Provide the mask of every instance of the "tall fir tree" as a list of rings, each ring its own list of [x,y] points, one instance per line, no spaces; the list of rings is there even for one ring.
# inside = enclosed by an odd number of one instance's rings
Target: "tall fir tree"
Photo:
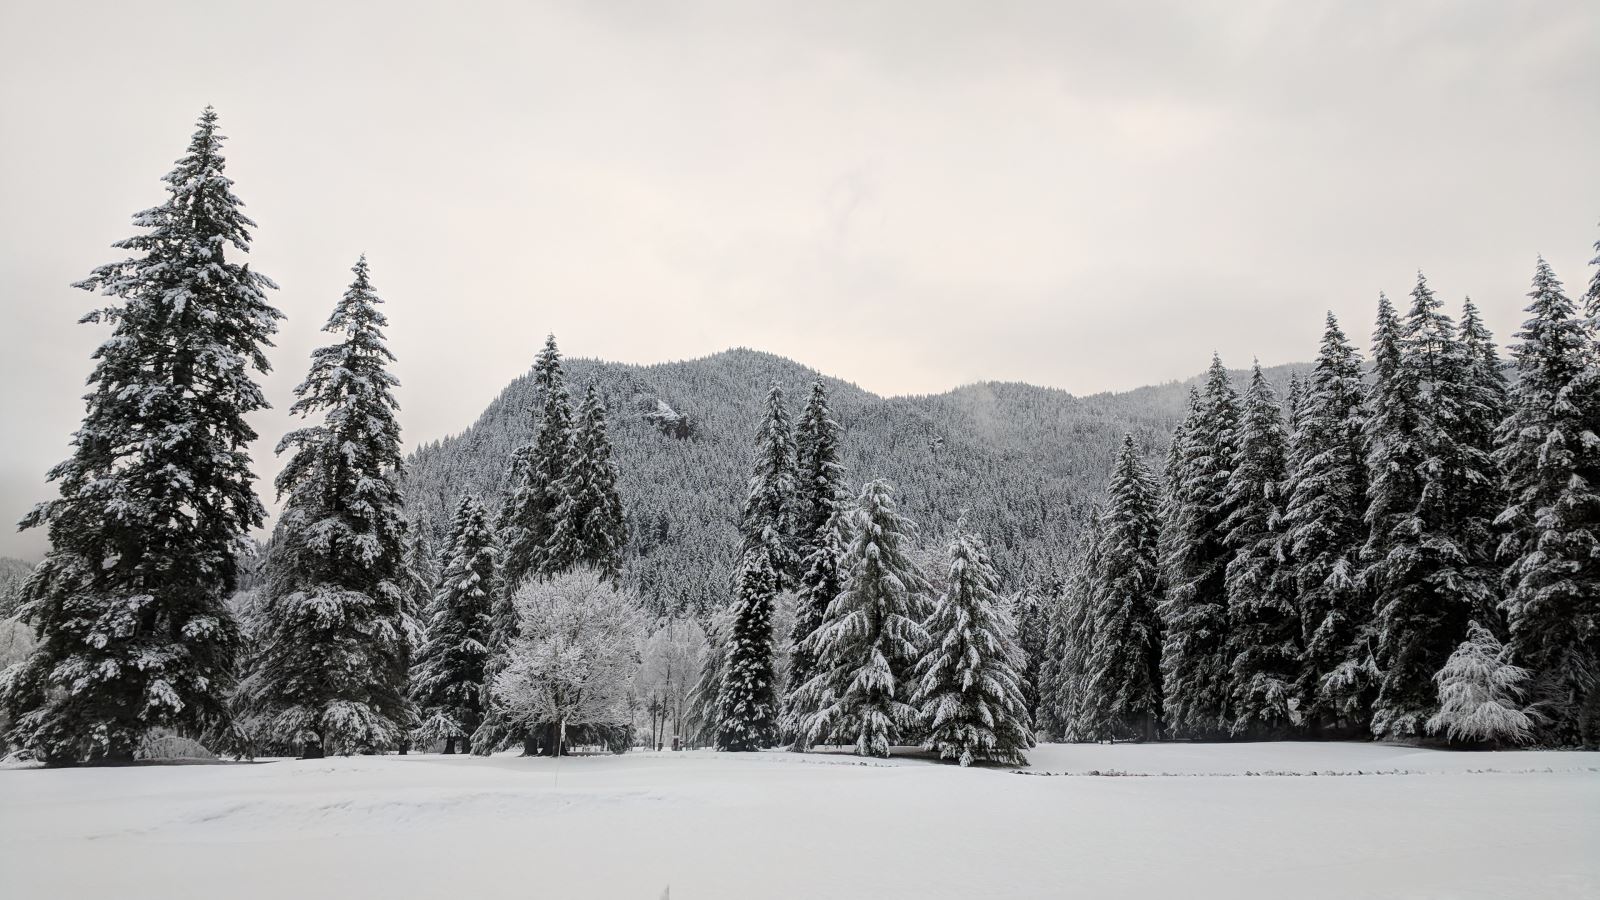
[[[742,552],[748,554],[761,544],[780,578],[776,589],[785,589],[793,585],[797,560],[795,544],[798,484],[795,439],[781,388],[774,383],[766,396],[766,412],[755,440],[755,457],[742,514]]]
[[[1283,735],[1296,724],[1294,689],[1300,653],[1301,625],[1297,608],[1280,570],[1283,492],[1287,479],[1287,438],[1277,397],[1257,362],[1246,393],[1237,444],[1237,461],[1228,481],[1227,498],[1230,513],[1223,526],[1226,533],[1224,543],[1234,554],[1227,564],[1225,580],[1228,603],[1228,654],[1230,658],[1232,727],[1233,734]]]
[[[80,321],[113,326],[113,334],[96,352],[83,422],[72,439],[73,455],[48,473],[61,493],[24,516],[21,528],[47,527],[51,549],[25,585],[21,615],[38,633],[38,645],[13,673],[0,697],[11,720],[10,741],[51,763],[129,759],[150,729],[169,728],[192,737],[226,728],[238,629],[224,602],[238,582],[238,553],[265,515],[254,488],[247,446],[256,436],[244,417],[269,406],[252,376],[270,371],[265,355],[281,315],[264,296],[275,284],[229,254],[248,252],[253,226],[226,176],[216,112],[207,106],[183,157],[165,177],[167,200],[133,217],[142,233],[113,245],[133,255],[99,268],[76,286],[117,300]]]
[[[1532,671],[1532,698],[1545,716],[1544,737],[1555,744],[1600,744],[1600,443],[1594,417],[1600,396],[1595,393],[1596,337],[1593,320],[1581,317],[1548,264],[1541,257],[1536,266],[1525,324],[1512,351],[1519,375],[1511,395],[1511,413],[1499,430],[1496,457],[1505,478],[1509,504],[1497,520],[1504,533],[1499,552],[1506,562],[1504,610],[1514,659]]]
[[[322,414],[323,422],[287,433],[278,449],[294,451],[276,481],[285,503],[270,559],[263,645],[243,688],[247,707],[271,742],[302,746],[307,757],[400,744],[408,724],[407,689],[409,658],[407,610],[411,588],[404,562],[408,534],[399,482],[401,474],[400,435],[392,389],[398,383],[387,367],[394,361],[381,332],[386,323],[363,256],[353,268],[355,277],[324,328],[340,340],[313,352],[311,369],[290,412],[306,417]]]
[[[1158,736],[1161,716],[1161,627],[1158,612],[1160,604],[1158,490],[1140,455],[1132,435],[1126,435],[1109,484],[1093,580],[1095,585],[1089,610],[1091,639],[1087,654],[1086,713],[1079,721],[1109,738],[1130,737],[1153,740]]]
[[[742,523],[741,565],[736,581],[729,636],[718,704],[717,741],[719,749],[739,751],[761,749],[777,739],[777,710],[772,616],[777,593],[792,583],[795,508],[797,483],[794,440],[781,388],[774,384],[767,394],[766,413],[755,440],[755,454]]]
[[[1493,605],[1491,588],[1462,545],[1461,524],[1466,514],[1462,498],[1486,460],[1464,440],[1466,353],[1452,322],[1420,273],[1410,309],[1395,341],[1383,324],[1373,358],[1380,368],[1397,357],[1397,364],[1375,384],[1369,426],[1370,534],[1368,579],[1374,591],[1379,687],[1373,710],[1372,731],[1381,738],[1419,736],[1438,705],[1434,676],[1463,638],[1474,611]]]
[[[800,706],[798,689],[811,678],[817,661],[806,642],[820,624],[827,606],[843,587],[839,564],[847,542],[844,511],[848,503],[843,465],[839,462],[840,428],[831,415],[825,385],[820,378],[815,381],[796,430],[797,475],[794,507],[797,549],[801,554],[794,620],[789,637],[790,654],[786,694],[782,716],[783,732],[793,740],[793,749],[805,749],[797,724],[810,711]]]
[[[1364,431],[1366,394],[1361,356],[1329,312],[1318,358],[1303,398],[1296,440],[1296,465],[1284,514],[1284,544],[1293,596],[1301,618],[1303,644],[1295,693],[1306,725],[1314,733],[1365,728],[1375,684],[1370,603],[1360,585],[1360,554],[1364,539],[1367,475]]]
[[[1226,543],[1226,523],[1231,512],[1227,489],[1237,459],[1235,446],[1240,417],[1239,400],[1219,357],[1214,356],[1203,392],[1196,396],[1184,428],[1181,456],[1176,462],[1164,544],[1163,572],[1168,587],[1162,607],[1163,635],[1162,667],[1166,721],[1175,735],[1191,737],[1219,736],[1228,733],[1231,660],[1228,656],[1226,566],[1231,554]]]
[[[1101,730],[1089,701],[1089,658],[1094,646],[1094,614],[1101,547],[1103,540],[1102,513],[1099,504],[1094,504],[1069,553],[1070,574],[1064,582],[1047,643],[1048,676],[1041,686],[1039,721],[1045,734],[1072,742],[1098,739]]]
[[[824,621],[828,606],[844,588],[845,576],[842,566],[845,551],[850,541],[848,530],[849,501],[841,498],[832,501],[832,509],[819,536],[813,538],[796,593],[795,616],[790,638],[791,651],[788,675],[789,688],[784,699],[781,721],[783,733],[791,740],[791,750],[808,749],[800,723],[815,710],[807,706],[807,695],[802,689],[815,673],[818,662],[817,652],[811,638]]]
[[[1483,626],[1503,634],[1499,585],[1504,575],[1495,552],[1499,537],[1494,521],[1507,505],[1503,477],[1494,458],[1497,429],[1509,414],[1509,389],[1496,343],[1471,298],[1465,299],[1457,338],[1463,358],[1459,379],[1445,388],[1453,394],[1459,412],[1451,430],[1460,449],[1452,483],[1446,488],[1451,503],[1447,523],[1463,558],[1464,582],[1473,586],[1475,602],[1471,617]]]
[[[806,743],[851,743],[859,755],[887,757],[889,747],[920,724],[919,712],[911,703],[910,672],[928,638],[920,623],[926,618],[925,581],[908,554],[917,528],[898,511],[889,484],[876,479],[865,484],[850,514],[851,541],[844,558],[845,588],[827,610],[823,623],[808,641],[819,660],[816,673],[804,687],[812,713],[801,723]]]
[[[772,617],[775,598],[781,578],[771,554],[774,542],[755,543],[745,554],[737,578],[737,596],[733,605],[718,702],[716,733],[717,749],[727,751],[752,751],[769,747],[776,741],[778,711],[773,645]]]
[[[949,548],[950,565],[943,595],[925,626],[929,639],[928,651],[916,665],[914,703],[919,707],[927,729],[924,747],[964,766],[983,761],[1012,765],[1027,765],[1024,751],[1035,745],[1021,683],[1022,652],[1016,641],[1015,627],[996,594],[998,578],[981,539],[958,524],[958,533]]]
[[[564,472],[554,486],[553,493],[560,498],[554,512],[554,522],[543,557],[547,569],[555,572],[581,565],[593,569],[614,584],[620,578],[628,534],[625,514],[617,486],[618,474],[607,430],[605,405],[591,383],[579,408]]]
[[[549,552],[562,498],[559,486],[567,470],[573,429],[571,405],[560,355],[553,335],[549,335],[536,361],[534,375],[541,411],[533,444],[519,452],[520,458],[513,461],[513,473],[519,476],[509,487],[509,496],[498,525],[501,532],[503,590],[512,595],[530,574],[551,574],[557,567]]]
[[[424,719],[416,737],[422,741],[444,741],[446,753],[455,753],[457,743],[470,750],[470,737],[483,722],[485,663],[488,657],[498,550],[487,512],[473,495],[464,496],[455,514],[440,582],[427,610],[427,636],[418,653],[413,678],[413,695]]]

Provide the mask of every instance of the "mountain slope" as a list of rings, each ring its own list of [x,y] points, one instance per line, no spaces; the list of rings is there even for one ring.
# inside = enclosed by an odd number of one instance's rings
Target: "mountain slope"
[[[936,547],[962,512],[990,542],[1008,589],[1037,585],[1053,577],[1086,506],[1099,495],[1121,435],[1131,431],[1157,463],[1185,406],[1186,385],[1175,382],[1122,393],[1076,397],[1063,391],[1012,383],[979,383],[936,395],[884,398],[837,379],[826,379],[835,417],[845,430],[843,449],[852,484],[883,477],[895,485],[905,511],[922,526],[925,546]],[[764,396],[771,383],[781,385],[796,413],[816,372],[790,360],[740,348],[701,359],[643,366],[574,359],[566,361],[570,388],[576,396],[593,380],[611,411],[611,428],[632,535],[626,579],[656,610],[698,613],[725,603],[738,540],[738,516]],[[462,492],[470,489],[498,505],[510,452],[532,439],[535,404],[533,380],[526,375],[512,382],[465,433],[420,447],[410,456],[408,496],[415,518],[439,535]],[[1280,384],[1299,365],[1269,371]]]

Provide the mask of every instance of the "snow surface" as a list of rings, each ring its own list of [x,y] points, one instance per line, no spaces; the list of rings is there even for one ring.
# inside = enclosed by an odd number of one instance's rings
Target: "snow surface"
[[[964,769],[912,759],[868,761],[837,754],[668,752],[547,759],[421,755],[101,769],[0,771],[0,894],[16,898],[353,898],[540,897],[643,898],[720,898],[1369,897],[1600,898],[1600,753],[1451,753],[1372,744],[1287,743],[1219,745],[1045,745],[1032,752],[1035,773],[1123,772],[1173,777],[1029,777],[998,769]],[[1254,772],[1298,773],[1411,772],[1341,777],[1228,777]]]

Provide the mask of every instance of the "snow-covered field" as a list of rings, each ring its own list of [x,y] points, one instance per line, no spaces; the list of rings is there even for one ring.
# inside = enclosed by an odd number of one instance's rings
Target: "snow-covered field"
[[[1032,777],[999,770],[966,770],[909,759],[870,762],[837,755],[658,753],[546,759],[413,756],[109,769],[0,771],[0,895],[21,900],[40,898],[295,898],[660,898],[774,898],[1337,897],[1600,898],[1600,753],[1445,753],[1374,744],[1285,744],[1040,747],[1033,753],[1034,773],[1070,773],[1081,777]],[[1157,777],[1094,777],[1085,773],[1109,770]]]

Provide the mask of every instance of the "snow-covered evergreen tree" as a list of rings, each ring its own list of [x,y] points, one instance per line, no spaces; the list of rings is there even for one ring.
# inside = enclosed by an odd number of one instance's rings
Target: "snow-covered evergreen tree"
[[[562,497],[559,487],[567,470],[572,443],[572,412],[560,355],[553,335],[548,336],[535,364],[534,377],[542,407],[535,441],[512,463],[515,476],[498,526],[504,555],[502,565],[505,590],[514,593],[529,575],[559,572],[562,561],[549,557]]]
[[[776,692],[773,635],[773,612],[780,577],[770,549],[778,543],[775,539],[756,542],[745,552],[744,563],[738,576],[737,595],[732,610],[719,696],[716,735],[717,749],[727,751],[753,751],[771,746],[777,738],[778,705]]]
[[[1469,622],[1466,639],[1450,656],[1435,678],[1438,687],[1439,709],[1425,724],[1430,733],[1443,733],[1452,741],[1498,745],[1527,743],[1532,739],[1534,721],[1522,704],[1528,672],[1510,662],[1510,651],[1486,628],[1474,621]]]
[[[1368,580],[1376,594],[1375,623],[1380,681],[1373,709],[1372,731],[1381,738],[1419,735],[1438,704],[1433,677],[1465,635],[1467,621],[1494,603],[1487,571],[1475,565],[1463,543],[1462,523],[1474,514],[1465,501],[1474,486],[1490,479],[1485,453],[1468,443],[1465,389],[1469,360],[1453,324],[1419,273],[1412,306],[1399,332],[1397,365],[1385,376],[1381,368],[1393,358],[1383,334],[1373,357],[1380,368],[1369,425],[1370,526]]]
[[[1133,436],[1127,435],[1108,486],[1095,563],[1089,628],[1093,638],[1087,650],[1085,708],[1078,716],[1077,729],[1110,738],[1129,737],[1153,740],[1158,736],[1161,711],[1161,629],[1158,611],[1161,602],[1158,560],[1157,486],[1143,463]]]
[[[97,269],[78,286],[116,299],[81,320],[112,325],[113,335],[96,351],[85,416],[72,441],[72,456],[49,471],[61,495],[34,508],[20,526],[48,528],[51,550],[26,583],[21,614],[39,636],[36,648],[6,678],[3,692],[13,743],[50,762],[129,759],[145,733],[166,727],[191,736],[226,727],[238,628],[224,604],[238,580],[236,553],[263,518],[246,447],[256,436],[244,417],[268,406],[252,375],[269,371],[264,353],[282,315],[265,300],[273,282],[228,255],[248,252],[252,227],[226,175],[215,111],[207,107],[184,155],[164,179],[169,196],[163,204],[134,216],[141,233],[115,244],[133,255]]]
[[[801,689],[815,673],[818,660],[815,644],[809,640],[823,622],[828,606],[844,588],[845,574],[841,567],[850,538],[847,532],[850,505],[847,498],[836,498],[820,534],[812,538],[796,593],[795,617],[790,642],[791,649],[787,690],[780,718],[781,730],[792,740],[792,750],[808,749],[800,723],[815,710],[806,707],[807,695]]]
[[[797,561],[795,546],[798,487],[795,441],[781,387],[774,383],[767,394],[765,415],[755,440],[755,458],[748,486],[742,519],[742,554],[747,557],[760,544],[780,578],[776,588],[781,590],[793,585]]]
[[[865,484],[849,516],[851,542],[845,554],[846,587],[828,608],[823,622],[808,642],[818,657],[817,672],[802,689],[808,693],[807,708],[813,710],[800,724],[805,743],[852,743],[860,755],[887,756],[889,747],[919,723],[919,713],[911,703],[909,674],[928,638],[920,623],[926,617],[925,581],[908,555],[916,526],[898,512],[889,484],[876,479]]]
[[[442,577],[428,609],[426,639],[417,654],[411,691],[424,719],[415,736],[420,742],[444,741],[446,754],[455,752],[457,741],[465,748],[482,721],[484,685],[498,552],[487,512],[473,495],[464,496],[454,519]]]
[[[1090,687],[1090,656],[1095,646],[1095,613],[1098,603],[1100,559],[1104,542],[1103,515],[1099,504],[1092,506],[1073,553],[1071,574],[1064,586],[1059,623],[1050,643],[1055,664],[1047,701],[1060,728],[1046,732],[1069,742],[1097,740],[1103,731],[1095,716]]]
[[[1300,653],[1301,625],[1297,608],[1279,571],[1282,534],[1283,489],[1287,478],[1287,438],[1277,397],[1257,362],[1244,399],[1243,414],[1237,440],[1237,461],[1228,483],[1225,545],[1233,551],[1225,576],[1229,615],[1227,649],[1230,658],[1232,727],[1233,734],[1280,735],[1296,724],[1293,691]]]
[[[817,662],[806,641],[820,624],[827,606],[843,587],[839,566],[848,539],[843,533],[848,498],[843,467],[839,460],[840,428],[832,418],[825,386],[820,378],[814,381],[804,410],[795,431],[797,470],[794,507],[795,543],[800,554],[794,625],[789,638],[790,653],[787,690],[782,716],[783,732],[791,738],[798,738],[797,722],[808,712],[796,704],[798,688],[810,680]],[[795,740],[794,749],[805,749],[802,742]]]
[[[773,743],[777,735],[777,706],[772,618],[776,594],[792,582],[797,494],[795,446],[781,388],[774,384],[767,394],[766,412],[755,441],[755,454],[742,521],[742,560],[736,583],[718,704],[716,731],[718,749],[739,751],[760,749]]]
[[[1499,552],[1507,563],[1503,607],[1515,660],[1533,672],[1532,695],[1547,721],[1543,731],[1553,743],[1600,743],[1600,443],[1594,419],[1600,400],[1596,387],[1595,327],[1581,316],[1542,257],[1536,265],[1526,322],[1512,351],[1519,375],[1511,394],[1511,413],[1499,430],[1497,459],[1506,483],[1509,504],[1497,521],[1505,533]]]
[[[920,708],[927,730],[923,746],[964,766],[983,761],[1012,765],[1027,765],[1023,751],[1035,745],[1021,683],[1022,653],[1016,642],[1015,628],[996,594],[998,581],[981,538],[960,528],[949,548],[950,564],[945,592],[924,627],[929,637],[928,651],[916,665],[914,703]]]
[[[242,688],[247,707],[268,741],[302,747],[306,756],[392,746],[401,741],[408,724],[407,689],[409,654],[407,611],[411,586],[404,563],[407,529],[400,489],[400,433],[392,390],[397,381],[387,368],[394,358],[381,332],[386,323],[363,256],[353,268],[355,277],[324,328],[340,340],[313,352],[310,373],[297,389],[293,413],[307,417],[320,413],[324,421],[286,434],[278,451],[294,450],[276,482],[285,504],[272,545],[262,647]]]
[[[605,406],[591,383],[579,410],[564,471],[552,491],[559,498],[549,539],[542,557],[547,571],[558,571],[577,566],[591,567],[613,582],[619,578],[627,540],[627,523],[617,487],[618,475],[607,430]]]
[[[1366,390],[1363,379],[1361,356],[1329,312],[1316,365],[1302,399],[1297,439],[1297,463],[1283,516],[1285,555],[1289,562],[1294,601],[1302,621],[1303,645],[1295,694],[1308,727],[1313,730],[1365,727],[1373,689],[1371,605],[1361,588],[1359,554],[1364,541],[1367,475],[1364,436]]]
[[[1228,733],[1231,666],[1227,642],[1226,566],[1231,554],[1226,543],[1226,523],[1231,512],[1227,489],[1236,461],[1236,441],[1240,417],[1239,400],[1219,357],[1214,356],[1203,392],[1196,397],[1184,426],[1184,438],[1175,467],[1169,518],[1165,525],[1163,570],[1167,588],[1162,610],[1164,635],[1162,659],[1165,718],[1174,735],[1194,737],[1212,736]]]

